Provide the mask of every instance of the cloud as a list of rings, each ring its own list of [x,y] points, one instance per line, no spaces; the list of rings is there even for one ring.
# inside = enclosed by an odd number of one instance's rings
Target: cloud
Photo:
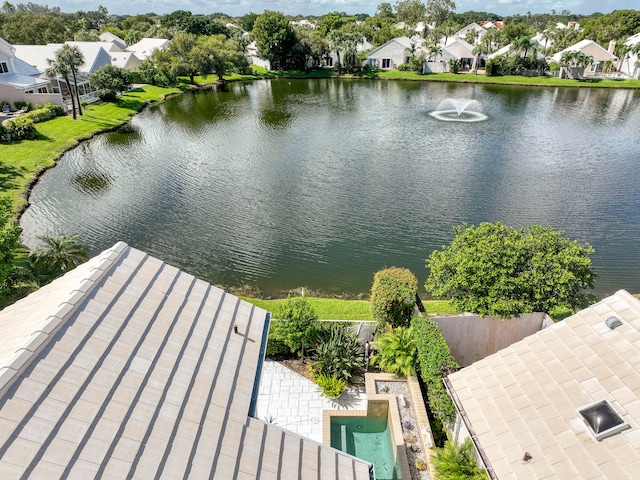
[[[93,3],[88,8],[86,0],[53,0],[46,3],[51,7],[59,6],[64,12],[86,11],[96,9],[98,4],[104,5],[112,14],[129,15],[148,13],[166,14],[178,10],[187,10],[195,14],[221,12],[234,16],[240,16],[249,12],[261,13],[265,10],[274,10],[293,15],[320,15],[333,11],[343,11],[350,14],[357,13],[367,13],[373,15],[377,7],[383,0],[281,0],[277,1],[267,0],[218,0],[214,3],[206,0],[138,0],[134,2],[127,0],[101,0]],[[564,10],[579,14],[590,14],[596,12],[608,13],[618,9],[637,9],[637,0],[466,0],[455,0],[457,14],[469,11],[481,11],[506,16],[516,14],[524,15],[528,12],[535,13],[549,13],[553,10],[560,12]],[[394,0],[389,1],[394,4]]]

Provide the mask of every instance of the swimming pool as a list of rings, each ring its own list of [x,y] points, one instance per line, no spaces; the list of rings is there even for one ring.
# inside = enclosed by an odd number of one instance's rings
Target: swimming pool
[[[387,417],[355,416],[331,416],[331,446],[366,461],[373,463],[377,480],[398,480],[402,478],[395,460],[394,448],[388,426]]]

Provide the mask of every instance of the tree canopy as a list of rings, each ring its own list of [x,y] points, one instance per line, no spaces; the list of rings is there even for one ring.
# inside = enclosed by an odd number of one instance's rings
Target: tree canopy
[[[594,251],[593,247],[565,237],[564,232],[536,225],[517,230],[499,223],[482,223],[477,227],[464,224],[454,228],[455,236],[451,244],[433,252],[427,261],[429,273],[425,288],[435,296],[450,299],[453,306],[459,310],[505,318],[529,312],[549,312],[558,307],[574,311],[587,305],[592,297],[583,290],[593,288],[596,276],[592,269],[590,256]]]
[[[295,32],[287,19],[282,13],[268,10],[256,18],[254,25],[253,32],[260,56],[270,61],[272,68],[277,69],[281,69],[285,67],[290,53],[296,42],[296,37]]]

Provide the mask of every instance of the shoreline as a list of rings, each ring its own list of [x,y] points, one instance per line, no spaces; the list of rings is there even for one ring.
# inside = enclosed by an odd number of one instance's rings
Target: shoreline
[[[89,134],[73,138],[73,144],[68,145],[53,158],[51,165],[40,167],[34,174],[32,178],[28,179],[20,196],[25,201],[15,210],[17,222],[30,206],[30,196],[33,189],[38,183],[47,170],[55,167],[62,156],[69,151],[78,147],[81,143],[90,140],[98,135],[116,130],[127,124],[134,116],[151,106],[163,103],[168,98],[190,92],[194,92],[212,89],[219,85],[236,82],[252,82],[256,80],[289,79],[299,79],[303,80],[314,79],[365,80],[399,81],[470,84],[505,86],[540,87],[547,88],[557,87],[564,88],[590,88],[636,90],[640,90],[640,80],[637,85],[600,85],[590,82],[583,84],[547,84],[531,82],[505,82],[486,80],[477,77],[492,78],[478,75],[474,75],[474,79],[464,78],[430,78],[431,74],[419,76],[389,76],[346,74],[335,74],[328,72],[324,75],[315,75],[295,72],[291,74],[260,74],[252,77],[232,79],[222,81],[217,80],[195,84],[185,84],[182,91],[166,93],[161,99],[146,101],[126,119],[116,125],[94,131]],[[550,77],[536,77],[540,78],[552,78]]]

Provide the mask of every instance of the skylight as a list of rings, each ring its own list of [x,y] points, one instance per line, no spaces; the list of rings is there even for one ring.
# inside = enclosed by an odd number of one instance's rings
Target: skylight
[[[598,441],[618,433],[630,427],[628,423],[624,420],[606,400],[601,401],[578,410],[578,412],[587,425],[590,427],[591,432]]]

